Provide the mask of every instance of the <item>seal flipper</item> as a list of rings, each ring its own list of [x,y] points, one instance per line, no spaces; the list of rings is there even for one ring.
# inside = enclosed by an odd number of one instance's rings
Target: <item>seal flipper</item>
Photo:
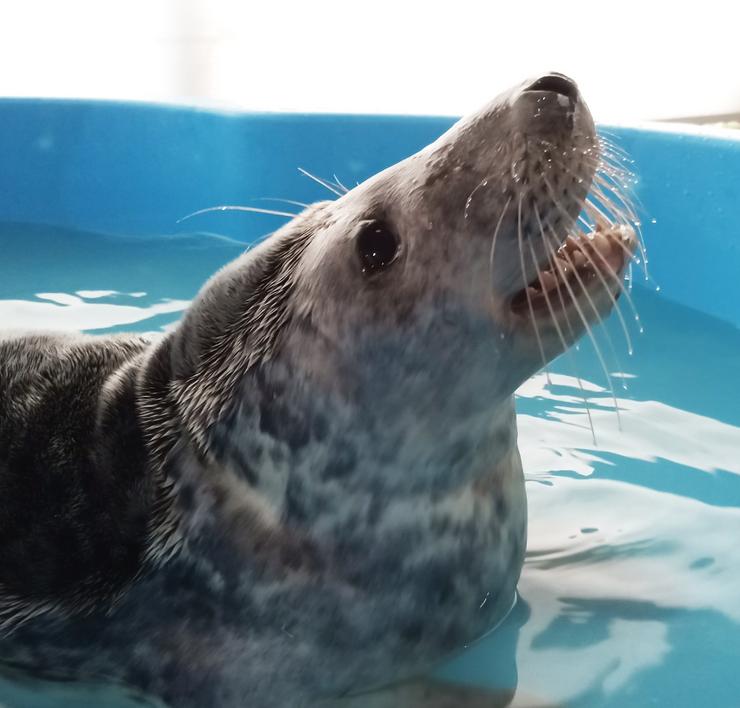
[[[158,492],[153,486],[136,405],[132,364],[149,343],[138,337],[101,338],[39,335],[0,340],[0,555],[0,633],[6,633],[30,618],[41,614],[64,615],[93,611],[115,598],[141,570],[152,513]]]

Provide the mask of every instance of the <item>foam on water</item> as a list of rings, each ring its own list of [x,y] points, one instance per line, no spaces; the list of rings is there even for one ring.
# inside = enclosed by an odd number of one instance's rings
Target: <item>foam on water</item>
[[[614,317],[606,328],[623,360],[614,380],[621,421],[620,431],[610,390],[586,342],[574,355],[576,370],[566,356],[552,364],[550,374],[535,376],[518,390],[520,447],[527,478],[530,517],[528,554],[520,586],[520,601],[502,626],[441,669],[442,674],[475,683],[518,690],[522,706],[540,702],[568,706],[735,706],[740,695],[740,675],[735,669],[740,648],[740,330],[634,286],[633,293],[646,333],[636,338],[635,355],[628,358]],[[41,227],[0,225],[0,244],[4,253],[0,275],[0,328],[162,332],[173,325],[204,280],[246,246],[216,235],[124,239]],[[583,396],[585,391],[597,439],[594,445]],[[0,685],[0,704],[13,698]],[[52,705],[42,697],[23,705]]]

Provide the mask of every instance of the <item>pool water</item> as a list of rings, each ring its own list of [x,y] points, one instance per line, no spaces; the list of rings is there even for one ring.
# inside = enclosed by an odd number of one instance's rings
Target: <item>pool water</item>
[[[613,316],[597,335],[612,378],[620,413],[618,420],[608,383],[588,340],[522,386],[518,394],[520,446],[527,478],[530,518],[528,551],[517,606],[501,627],[439,670],[446,677],[501,688],[516,688],[520,705],[601,706],[740,706],[740,549],[740,329],[667,300],[638,284],[631,293],[645,330],[641,335],[624,298],[621,302],[635,345],[630,356],[618,319]],[[244,250],[246,244],[214,234],[179,234],[150,238],[110,236],[39,226],[0,224],[0,328],[83,330],[98,334],[125,331],[162,332],[174,324],[206,277]],[[33,705],[50,705],[37,693]],[[0,685],[0,703],[11,699]]]

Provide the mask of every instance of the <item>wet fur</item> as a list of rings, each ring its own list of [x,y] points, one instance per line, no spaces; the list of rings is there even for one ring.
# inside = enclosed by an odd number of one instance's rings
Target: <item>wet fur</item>
[[[416,674],[491,628],[511,607],[526,545],[526,498],[516,439],[513,390],[541,364],[525,326],[503,320],[497,303],[530,276],[497,266],[493,299],[488,256],[493,223],[502,222],[501,243],[517,244],[514,211],[502,206],[522,108],[505,96],[422,152],[362,185],[336,203],[316,205],[219,273],[206,285],[176,330],[151,343],[139,337],[9,336],[0,340],[0,649],[4,662],[42,676],[116,682],[139,689],[179,708],[301,707]],[[384,219],[402,234],[402,253],[383,278],[364,279],[355,257],[353,235],[366,219]],[[424,688],[337,703],[350,706],[392,705],[399,695],[428,696]],[[552,141],[572,139],[553,117],[536,125]],[[576,188],[564,207],[576,215],[588,184]],[[472,689],[465,705],[484,705]],[[580,166],[589,182],[594,167]],[[553,340],[548,357],[563,348]],[[438,705],[450,697],[440,690]]]

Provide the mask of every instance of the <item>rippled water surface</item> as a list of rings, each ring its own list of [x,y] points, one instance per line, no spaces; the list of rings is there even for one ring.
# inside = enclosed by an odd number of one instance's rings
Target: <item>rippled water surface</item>
[[[632,293],[646,329],[641,336],[634,330],[635,354],[629,357],[616,317],[607,326],[620,362],[616,361],[602,332],[600,339],[615,384],[622,429],[603,372],[586,340],[572,358],[564,357],[520,388],[518,395],[520,446],[527,476],[530,517],[528,555],[520,586],[520,601],[502,626],[441,671],[460,680],[518,690],[516,702],[522,705],[601,706],[739,706],[740,698],[740,478],[740,330],[659,298],[654,292],[637,288]],[[204,279],[243,250],[243,244],[215,235],[165,236],[155,239],[109,237],[38,227],[0,225],[0,327],[108,332],[124,330],[160,332],[175,323]],[[588,400],[588,411],[576,376],[580,378]],[[50,705],[37,694],[33,705]]]

